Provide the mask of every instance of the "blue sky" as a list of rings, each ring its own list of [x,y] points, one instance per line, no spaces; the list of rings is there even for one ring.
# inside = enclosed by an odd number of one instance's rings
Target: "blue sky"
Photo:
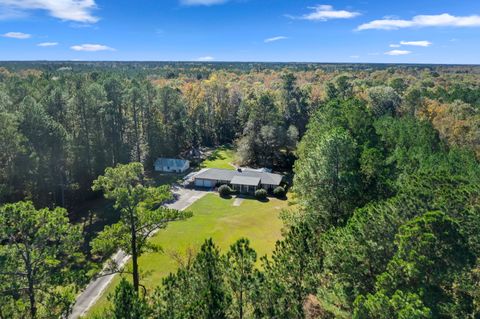
[[[0,0],[0,60],[76,60],[223,61],[344,62],[439,63],[459,63],[480,64],[480,0],[405,0],[401,1],[373,0],[356,1],[338,0],[303,1],[299,0]]]

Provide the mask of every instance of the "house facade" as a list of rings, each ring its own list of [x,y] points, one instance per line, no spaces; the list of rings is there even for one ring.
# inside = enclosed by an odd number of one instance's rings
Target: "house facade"
[[[234,176],[231,181],[230,183],[232,187],[234,190],[239,192],[240,193],[255,193],[255,191],[261,187],[261,180],[259,177],[241,176]]]
[[[182,173],[189,169],[191,163],[187,160],[180,159],[164,158],[158,158],[154,163],[154,167],[155,171],[159,172],[163,172]]]
[[[222,185],[230,185],[235,190],[241,193],[254,193],[257,189],[261,188],[269,191],[281,185],[283,179],[282,175],[260,171],[250,170],[231,170],[217,169],[211,168],[213,169],[207,169],[200,172],[193,177],[194,185],[201,188],[213,188]]]

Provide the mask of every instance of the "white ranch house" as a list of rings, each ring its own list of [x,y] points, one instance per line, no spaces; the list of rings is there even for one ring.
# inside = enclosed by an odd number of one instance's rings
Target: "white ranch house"
[[[190,161],[181,159],[163,158],[158,158],[154,163],[154,167],[155,171],[161,172],[165,172],[182,173],[189,169],[190,165]]]
[[[271,190],[281,185],[283,179],[282,175],[250,169],[229,170],[210,168],[212,169],[206,169],[201,171],[193,177],[194,184],[196,187],[207,188],[213,188],[220,185],[229,185],[234,189],[242,193],[251,193],[260,188],[267,190]]]

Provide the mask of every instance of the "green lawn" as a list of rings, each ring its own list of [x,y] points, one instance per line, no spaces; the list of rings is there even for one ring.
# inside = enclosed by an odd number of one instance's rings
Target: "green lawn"
[[[167,185],[171,185],[173,184],[182,182],[183,178],[185,177],[187,173],[169,173],[155,172],[151,172],[149,177],[153,182],[155,186]]]
[[[195,214],[192,218],[185,221],[171,223],[166,229],[159,232],[151,239],[155,244],[160,244],[165,253],[147,253],[139,259],[140,268],[143,274],[142,283],[150,290],[161,284],[162,277],[173,271],[178,267],[171,253],[184,255],[188,248],[198,249],[204,240],[211,237],[218,246],[224,251],[233,243],[241,237],[249,238],[252,246],[260,256],[270,253],[273,249],[276,241],[281,238],[281,232],[282,222],[278,217],[280,210],[287,207],[287,202],[275,199],[264,203],[251,199],[245,199],[240,206],[233,206],[234,199],[223,199],[215,194],[208,194],[196,202],[188,209]],[[118,275],[90,313],[93,314],[97,313],[107,305],[106,295],[112,292],[119,279]]]
[[[213,151],[213,152],[206,160],[201,163],[200,168],[214,168],[234,170],[236,168],[230,163],[234,163],[234,149],[224,146],[222,146]]]

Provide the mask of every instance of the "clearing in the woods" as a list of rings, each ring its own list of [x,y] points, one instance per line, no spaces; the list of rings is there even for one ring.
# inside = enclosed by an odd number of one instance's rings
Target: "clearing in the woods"
[[[200,246],[206,239],[211,237],[224,253],[232,243],[243,237],[250,239],[251,244],[260,256],[271,253],[277,240],[281,238],[282,223],[278,216],[282,209],[287,207],[287,202],[272,198],[267,202],[262,202],[252,199],[244,199],[239,206],[234,205],[235,199],[223,199],[214,193],[204,196],[187,209],[194,213],[193,217],[185,221],[174,222],[151,238],[152,243],[162,246],[163,253],[146,253],[139,260],[140,268],[143,274],[142,283],[149,291],[161,284],[161,279],[168,274],[176,270],[178,266],[178,259],[185,255],[188,250],[193,251],[198,250]],[[120,276],[117,276],[103,295],[89,313],[91,315],[98,313],[108,305],[107,295],[112,292],[115,286],[119,282]]]

